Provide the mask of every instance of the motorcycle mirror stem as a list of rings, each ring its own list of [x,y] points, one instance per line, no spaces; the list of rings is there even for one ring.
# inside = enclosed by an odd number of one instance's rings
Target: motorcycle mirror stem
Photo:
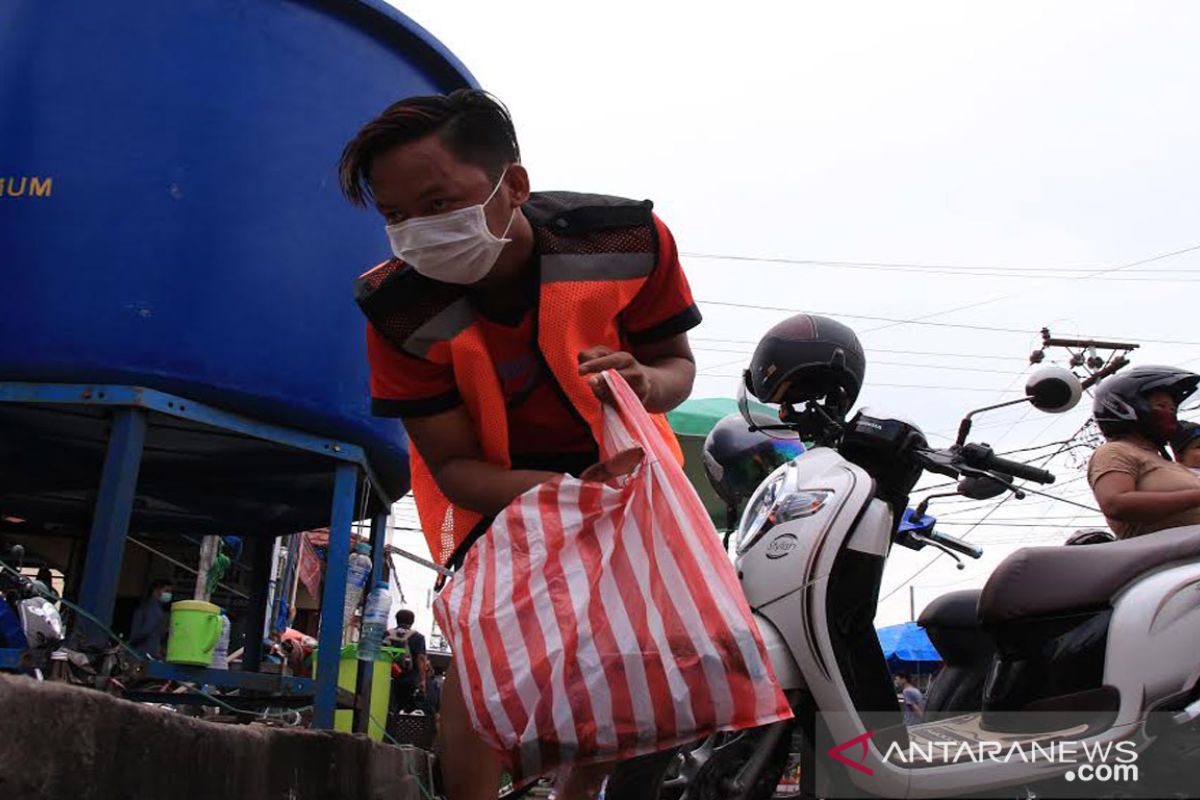
[[[924,517],[931,501],[934,499],[959,496],[959,493],[956,491],[943,493],[933,494],[923,498],[914,511],[914,516],[919,517]]]
[[[965,444],[971,429],[972,419],[976,414],[1027,402],[1043,412],[1055,414],[1063,413],[1072,409],[1079,403],[1084,388],[1078,377],[1068,370],[1054,365],[1048,365],[1034,372],[1026,383],[1025,390],[1026,396],[1018,399],[976,409],[968,413],[960,423],[956,445],[960,447]]]

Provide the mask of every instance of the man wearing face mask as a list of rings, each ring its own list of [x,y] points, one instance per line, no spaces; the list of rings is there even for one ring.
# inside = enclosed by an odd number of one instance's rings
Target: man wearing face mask
[[[135,609],[132,617],[129,640],[131,647],[156,659],[162,659],[163,640],[166,634],[169,620],[169,605],[172,599],[171,582],[161,578],[153,581],[148,594]]]
[[[449,95],[410,98],[392,105],[356,135],[342,154],[340,174],[343,191],[357,205],[373,204],[384,218],[394,258],[363,275],[356,297],[367,318],[373,413],[401,417],[411,438],[413,495],[433,558],[455,567],[497,514],[520,494],[561,473],[598,481],[630,469],[627,459],[597,465],[605,389],[598,373],[611,368],[622,374],[671,443],[678,448],[664,415],[689,395],[696,370],[685,333],[700,322],[670,231],[652,212],[650,202],[567,192],[531,193],[508,110],[484,92],[462,89]],[[471,731],[454,669],[449,670],[444,696],[441,733],[444,774],[450,799],[494,797],[501,764]]]
[[[1142,366],[1106,379],[1095,390],[1094,417],[1107,441],[1095,451],[1089,462],[1088,479],[1098,503],[1114,533],[1122,539],[1180,526],[1200,524],[1200,476],[1168,457],[1164,447],[1178,431],[1177,406],[1194,392],[1200,380],[1199,375],[1170,367]]]

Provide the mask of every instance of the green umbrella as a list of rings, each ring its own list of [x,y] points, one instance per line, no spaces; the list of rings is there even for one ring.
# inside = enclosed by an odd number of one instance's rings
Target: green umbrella
[[[738,412],[737,401],[731,398],[701,398],[686,401],[668,414],[668,420],[680,443],[685,459],[685,473],[701,498],[718,531],[726,529],[726,504],[715,492],[709,484],[703,465],[702,456],[705,439],[716,423],[729,414]],[[769,419],[777,419],[777,410],[752,400],[750,406],[751,410],[762,414]]]

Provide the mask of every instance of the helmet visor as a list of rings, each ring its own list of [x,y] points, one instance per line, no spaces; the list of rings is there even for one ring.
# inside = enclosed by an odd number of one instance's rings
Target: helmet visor
[[[731,463],[725,464],[720,482],[720,492],[726,499],[741,502],[750,497],[762,482],[780,466],[790,462],[805,452],[805,448],[798,438],[790,440],[767,440],[760,446]]]
[[[743,379],[739,381],[737,396],[738,410],[742,417],[751,428],[757,430],[774,439],[799,443],[799,434],[791,428],[785,425],[777,418],[773,418],[751,407],[747,387],[748,375],[744,375]]]

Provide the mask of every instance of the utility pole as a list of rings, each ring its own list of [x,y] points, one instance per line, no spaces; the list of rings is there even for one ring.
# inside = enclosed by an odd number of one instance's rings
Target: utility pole
[[[1040,348],[1032,352],[1029,358],[1031,364],[1040,364],[1045,358],[1047,348],[1064,348],[1070,353],[1069,366],[1073,368],[1085,368],[1095,383],[1105,375],[1114,373],[1128,363],[1128,354],[1141,346],[1135,343],[1103,341],[1093,339],[1054,337],[1048,327],[1041,329],[1042,343]],[[1101,357],[1096,350],[1111,351],[1107,358]]]
[[[197,572],[193,596],[194,600],[206,601],[210,600],[207,588],[207,583],[209,572],[219,552],[220,546],[220,536],[208,535],[203,537],[201,545],[199,564]]]
[[[915,586],[910,584],[910,621],[915,621]]]

